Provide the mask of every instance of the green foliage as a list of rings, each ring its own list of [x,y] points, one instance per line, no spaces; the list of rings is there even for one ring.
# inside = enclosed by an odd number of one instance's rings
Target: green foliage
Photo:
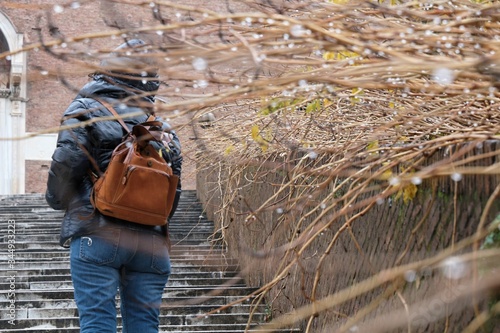
[[[269,322],[273,319],[273,315],[272,306],[268,304],[267,303],[264,310],[265,322]]]
[[[265,106],[260,110],[260,114],[266,116],[281,110],[286,110],[287,108],[291,108],[295,109],[302,101],[299,99],[273,99],[269,102],[265,103]]]
[[[500,213],[492,223],[497,226],[495,229],[486,236],[481,246],[481,249],[496,249],[500,248]],[[498,326],[500,322],[500,318],[498,315],[494,315],[483,328],[487,332],[494,332],[493,328]],[[490,311],[497,305],[500,300],[499,295],[491,295],[488,301],[488,307]],[[492,270],[496,270],[498,266],[496,265],[491,266],[487,264],[480,265],[480,270],[481,274],[486,274]]]
[[[315,100],[307,104],[306,111],[306,113],[311,113],[317,111],[321,108],[321,101],[318,99]]]
[[[500,229],[497,227],[490,233],[486,236],[482,244],[481,249],[485,249],[500,248]],[[500,213],[492,223],[500,227]]]

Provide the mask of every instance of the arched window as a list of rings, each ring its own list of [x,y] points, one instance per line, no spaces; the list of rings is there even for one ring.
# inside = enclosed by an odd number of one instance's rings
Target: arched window
[[[0,59],[0,89],[3,88],[10,88],[10,82],[11,62],[9,58],[7,57],[3,57],[1,58]],[[0,32],[0,54],[1,54],[10,50],[9,49],[7,41],[5,37],[1,31]]]

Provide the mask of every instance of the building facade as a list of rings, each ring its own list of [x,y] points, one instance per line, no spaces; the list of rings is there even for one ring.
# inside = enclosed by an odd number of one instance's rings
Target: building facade
[[[31,158],[26,150],[27,141],[20,140],[26,133],[26,107],[27,93],[26,86],[27,58],[26,53],[21,52],[0,59],[0,150],[1,154],[0,163],[0,194],[24,193],[26,188],[26,160]],[[24,34],[20,33],[8,16],[0,10],[0,53],[8,53],[22,48],[24,44]],[[40,158],[45,159],[45,155]]]

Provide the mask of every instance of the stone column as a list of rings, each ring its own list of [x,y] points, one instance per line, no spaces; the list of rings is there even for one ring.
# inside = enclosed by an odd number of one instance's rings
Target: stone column
[[[23,34],[16,32],[15,28],[7,17],[0,13],[0,32],[5,38],[8,45],[8,49],[14,53],[8,57],[10,64],[9,82],[8,86],[0,87],[0,195],[5,194],[20,194],[25,192],[25,140],[21,140],[25,136],[26,95],[26,55],[23,51],[18,53],[14,52],[23,48]]]
[[[7,89],[0,89],[0,138],[1,136],[0,145],[0,195],[5,194],[11,194],[11,186],[13,170],[12,157],[12,141],[6,139],[12,137],[12,128],[9,113],[7,109],[7,105],[10,104],[8,97],[11,91]]]

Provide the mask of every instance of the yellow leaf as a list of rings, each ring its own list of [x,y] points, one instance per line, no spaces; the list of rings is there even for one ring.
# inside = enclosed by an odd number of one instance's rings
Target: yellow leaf
[[[324,60],[342,60],[359,57],[359,54],[356,53],[348,50],[344,50],[340,51],[335,51],[337,52],[328,51],[324,52],[322,56]]]
[[[260,138],[260,134],[259,133],[260,131],[258,125],[253,125],[251,129],[251,133],[252,139],[256,141]]]
[[[230,145],[225,149],[224,154],[225,156],[230,155],[234,149],[234,146],[232,145]]]
[[[336,58],[336,54],[337,53],[328,51],[323,54],[323,59],[326,60],[335,60]]]
[[[351,104],[353,104],[353,105],[358,103],[362,100],[356,96],[363,95],[363,89],[361,88],[353,88],[352,91],[352,95],[350,98]]]
[[[367,147],[367,149],[368,151],[373,150],[375,150],[379,148],[379,144],[378,140],[377,140],[370,142]]]
[[[409,201],[413,200],[417,193],[418,189],[416,185],[412,183],[408,184],[403,190],[403,199],[404,203],[408,203]]]
[[[418,190],[417,186],[415,184],[411,183],[406,186],[398,191],[396,196],[395,198],[396,200],[400,198],[401,196],[403,197],[403,201],[405,204],[414,199]]]
[[[390,0],[389,3],[394,6],[394,5],[398,5],[400,3],[399,0]],[[386,2],[385,0],[378,0],[379,3],[382,4]]]
[[[348,50],[346,50],[338,52],[337,57],[338,60],[342,60],[347,59],[359,57],[359,54],[356,53]]]
[[[390,179],[393,175],[393,172],[391,170],[387,170],[382,173],[381,178],[382,180],[386,180]]]
[[[367,150],[371,156],[378,156],[378,152],[379,144],[378,140],[377,140],[370,142],[367,146]]]
[[[392,178],[393,177],[393,173],[391,169],[390,168],[386,170],[385,170],[380,177],[381,180],[388,180]],[[387,167],[389,164],[389,162],[383,162],[382,165],[383,167]],[[378,146],[378,141],[376,141],[377,143]]]
[[[263,152],[266,152],[268,148],[268,144],[260,134],[260,131],[258,125],[253,125],[251,131],[251,135],[253,140],[259,144]]]

